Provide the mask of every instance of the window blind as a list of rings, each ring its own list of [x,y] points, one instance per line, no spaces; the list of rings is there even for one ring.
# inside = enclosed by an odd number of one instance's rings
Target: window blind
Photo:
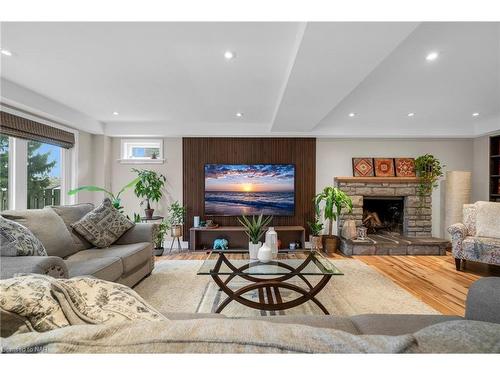
[[[31,120],[2,111],[0,111],[0,132],[5,135],[20,138],[37,141],[54,145],[69,149],[73,147],[75,143],[75,138],[73,133]]]

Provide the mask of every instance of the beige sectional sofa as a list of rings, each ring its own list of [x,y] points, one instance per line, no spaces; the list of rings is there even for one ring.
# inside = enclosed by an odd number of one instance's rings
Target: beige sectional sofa
[[[150,273],[154,266],[153,248],[152,243],[154,225],[139,223],[129,230],[112,245],[108,248],[100,249],[96,248],[73,230],[69,225],[77,221],[94,208],[93,204],[81,204],[69,206],[54,206],[41,209],[4,211],[0,214],[7,219],[17,221],[30,229],[33,233],[43,244],[49,256],[30,256],[2,257],[0,261],[0,275],[2,279],[9,278],[18,273],[36,273],[65,278],[84,275],[91,275],[101,279],[117,282],[129,286],[133,286]]]

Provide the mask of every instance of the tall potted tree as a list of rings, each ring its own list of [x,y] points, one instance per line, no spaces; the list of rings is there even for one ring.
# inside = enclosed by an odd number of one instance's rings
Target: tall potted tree
[[[134,189],[136,196],[143,199],[142,203],[146,202],[145,215],[147,219],[151,219],[153,216],[154,210],[151,206],[150,201],[157,202],[162,198],[163,194],[163,188],[167,178],[163,175],[151,170],[145,170],[131,169],[138,174],[138,181],[136,184]]]
[[[333,235],[333,221],[336,221],[341,215],[343,210],[347,210],[347,213],[352,212],[352,200],[347,194],[337,187],[328,186],[320,193],[315,196],[314,201],[316,209],[316,212],[321,212],[320,206],[324,203],[323,211],[325,220],[328,220],[328,235],[324,235],[322,238],[324,251],[330,254],[336,252],[339,246],[339,237]]]

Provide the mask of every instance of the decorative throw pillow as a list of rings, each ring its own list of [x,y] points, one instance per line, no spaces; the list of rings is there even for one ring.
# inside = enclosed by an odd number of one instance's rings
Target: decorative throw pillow
[[[20,322],[24,322],[23,326],[35,331],[42,332],[64,327],[71,325],[66,318],[58,302],[51,294],[51,283],[54,279],[48,276],[35,274],[18,276],[8,279],[0,280],[0,311],[2,315],[7,314],[11,314],[17,317]]]
[[[75,277],[70,279],[62,279],[54,280],[52,284],[52,293],[58,300],[65,314],[72,325],[81,324],[94,324],[115,323],[138,320],[151,321],[167,321],[165,317],[141,298],[137,293],[127,286],[91,277]]]
[[[492,202],[486,202],[480,201],[476,203],[476,236],[481,237],[500,238],[500,203]]]
[[[128,230],[134,226],[135,224],[117,210],[112,204],[111,199],[105,198],[103,203],[87,214],[81,219],[75,223],[71,224],[71,227],[80,234],[88,241],[98,248],[104,248],[109,246],[119,238]]]
[[[39,239],[35,237],[29,229],[18,223],[0,216],[0,224],[1,256],[47,256],[47,253],[43,245]]]

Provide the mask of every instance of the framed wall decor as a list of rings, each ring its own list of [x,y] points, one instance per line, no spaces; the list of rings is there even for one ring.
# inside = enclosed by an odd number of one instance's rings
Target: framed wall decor
[[[373,177],[374,175],[373,159],[371,158],[352,158],[353,172],[353,176],[356,177]]]
[[[394,159],[395,165],[395,171],[396,177],[416,177],[415,166],[415,159],[413,158],[396,158]]]
[[[375,176],[378,177],[394,177],[395,175],[394,163],[394,159],[392,158],[374,158],[374,164]]]

